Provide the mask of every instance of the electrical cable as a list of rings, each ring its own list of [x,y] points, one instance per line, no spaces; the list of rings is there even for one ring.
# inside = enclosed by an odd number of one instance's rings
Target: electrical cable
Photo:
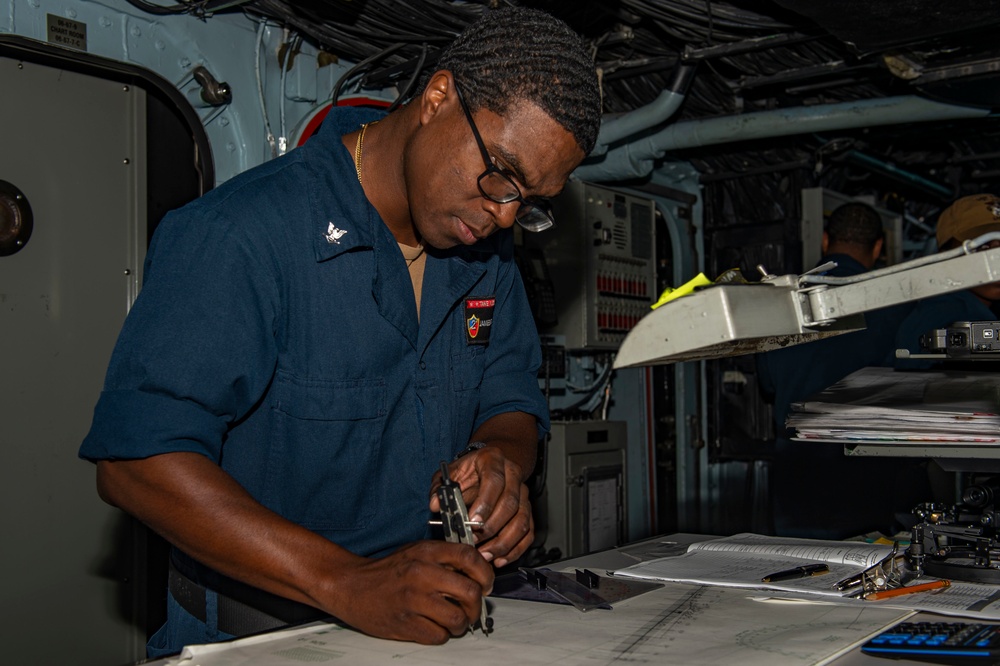
[[[553,415],[563,415],[578,412],[591,413],[600,405],[604,394],[605,388],[610,382],[613,371],[613,367],[610,357],[602,362],[600,357],[594,360],[597,368],[597,375],[592,383],[587,386],[577,386],[567,381],[566,387],[572,389],[574,393],[585,393],[580,399],[568,406],[560,409],[552,410]]]
[[[284,154],[287,150],[287,144],[288,136],[286,126],[285,114],[286,108],[286,76],[289,69],[292,57],[301,41],[300,35],[292,31],[291,38],[286,41],[286,49],[281,63],[280,90],[280,105],[279,107],[280,115],[278,145],[278,155]]]
[[[379,90],[395,87],[398,93],[392,109],[406,102],[427,69],[435,65],[441,49],[481,14],[502,5],[537,6],[561,17],[585,37],[601,77],[603,112],[610,114],[626,113],[653,102],[670,83],[671,68],[679,61],[703,61],[674,122],[783,107],[885,97],[887,75],[877,54],[860,55],[805,17],[783,9],[735,0],[621,0],[613,4],[579,3],[574,0],[368,0],[364,2],[260,0],[129,0],[133,5],[161,13],[207,13],[238,7],[247,15],[267,17],[352,69],[337,82],[333,95],[338,100],[346,85]],[[856,167],[829,161],[821,171],[758,175],[744,182],[711,183],[726,211],[724,220],[748,219],[750,213],[773,215],[796,208],[780,185],[788,178],[830,186],[840,183],[852,191],[867,188],[874,178]],[[721,162],[722,151],[701,150],[683,155],[697,160],[697,169],[739,177],[740,172],[760,168],[759,154],[729,145],[725,152],[751,155],[749,165]],[[769,205],[760,199],[776,193],[783,203]],[[736,205],[747,205],[742,216],[730,208]],[[756,198],[750,196],[750,187],[759,187]],[[796,162],[807,152],[784,161]]]
[[[272,158],[277,156],[275,139],[271,129],[267,111],[260,65],[261,50],[265,30],[267,23],[267,18],[262,18],[259,22],[256,39],[254,55],[254,67],[259,101],[261,109],[267,142],[270,148]]]
[[[215,12],[223,11],[253,1],[251,0],[184,0],[180,3],[172,5],[160,5],[144,0],[126,0],[129,4],[148,13],[163,16],[189,13],[202,18],[210,15]]]
[[[253,1],[254,0],[215,0],[212,2],[208,2],[204,9],[204,14],[209,14],[226,11]]]
[[[145,12],[156,15],[170,15],[186,13],[192,11],[192,5],[184,3],[167,6],[160,5],[142,0],[126,0],[129,4]]]
[[[417,81],[420,74],[423,69],[427,54],[427,44],[424,44],[419,58],[414,68],[410,78],[404,87],[399,93],[397,97],[387,109],[390,113],[408,99],[410,93]]]
[[[339,97],[344,83],[358,72],[362,70],[372,63],[380,59],[385,57],[403,47],[404,43],[396,43],[377,53],[372,55],[358,63],[349,69],[339,78],[334,87],[331,94],[331,100],[335,106]]]
[[[705,11],[707,0],[622,0],[622,6],[630,13],[645,20],[622,25],[622,16],[607,7],[590,6],[572,16],[572,22],[590,36],[597,66],[610,75],[605,83],[605,109],[610,112],[626,112],[653,101],[669,82],[663,69],[676,62],[687,45],[725,44],[787,31],[816,30],[810,25],[792,26],[764,15],[717,0],[709,1],[710,13]],[[345,60],[359,63],[373,57],[381,63],[379,70],[365,77],[362,86],[374,80],[383,87],[394,84],[405,91],[403,80],[418,81],[423,68],[434,62],[432,55],[495,2],[455,2],[451,0],[426,0],[416,3],[399,0],[369,0],[362,6],[331,2],[291,3],[281,0],[258,0],[244,4],[244,10],[267,15]],[[815,64],[815,46],[786,45],[784,55],[767,55],[771,47],[764,41],[759,52],[726,58],[726,72],[707,70],[692,87],[689,100],[685,104],[687,116],[739,111],[742,106],[728,85],[729,69],[749,75],[761,76]],[[822,48],[836,54],[836,48]]]

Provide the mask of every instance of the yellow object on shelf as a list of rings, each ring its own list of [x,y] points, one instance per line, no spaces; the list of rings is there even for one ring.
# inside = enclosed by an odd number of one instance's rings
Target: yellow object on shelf
[[[714,283],[702,273],[699,274],[680,287],[674,288],[666,288],[661,294],[657,302],[651,305],[651,309],[655,309],[668,302],[680,297],[692,293],[696,288],[711,285]]]

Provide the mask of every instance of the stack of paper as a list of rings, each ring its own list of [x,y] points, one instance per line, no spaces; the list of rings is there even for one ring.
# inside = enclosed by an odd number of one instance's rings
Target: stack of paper
[[[986,619],[1000,619],[1000,587],[993,585],[952,580],[949,587],[931,592],[913,593],[882,600],[870,601],[848,596],[852,590],[839,591],[836,584],[859,573],[889,556],[892,550],[890,546],[860,542],[843,542],[775,537],[746,533],[692,544],[686,554],[650,560],[613,572],[614,576],[632,577],[638,579],[700,584],[716,587],[766,590],[768,596],[803,599],[827,603],[889,606]],[[827,564],[829,573],[771,582],[762,581],[776,573],[814,564]],[[935,580],[924,576],[919,582]]]
[[[644,579],[746,588],[778,590],[842,598],[846,593],[836,588],[838,582],[856,575],[887,557],[893,551],[891,546],[859,542],[831,541],[773,537],[744,533],[729,537],[692,544],[684,555],[653,560],[615,571],[613,575]],[[766,583],[763,579],[779,572],[814,563],[828,565],[828,573]]]
[[[907,442],[946,442],[994,444],[1000,442],[1000,373],[939,371],[927,372],[908,372],[872,367],[859,370],[827,389],[793,405],[785,425],[795,430],[797,440]]]

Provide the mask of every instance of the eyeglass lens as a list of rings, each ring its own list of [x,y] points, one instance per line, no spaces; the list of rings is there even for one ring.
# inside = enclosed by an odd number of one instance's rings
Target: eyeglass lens
[[[493,166],[481,175],[478,182],[480,191],[486,198],[502,204],[518,201],[522,204],[518,209],[515,218],[521,226],[530,231],[541,231],[553,225],[551,213],[536,203],[527,201],[521,197],[519,189],[503,174]]]

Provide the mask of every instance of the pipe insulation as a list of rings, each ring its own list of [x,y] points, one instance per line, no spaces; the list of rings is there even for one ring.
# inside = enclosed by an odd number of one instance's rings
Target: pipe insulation
[[[850,129],[907,123],[985,117],[991,110],[936,102],[917,96],[898,96],[733,115],[671,124],[662,130],[633,142],[616,147],[599,157],[590,156],[573,174],[582,180],[596,182],[623,180],[648,176],[655,167],[655,163],[669,152],[703,146],[823,131]]]
[[[616,117],[604,117],[592,156],[606,153],[609,145],[660,124],[666,121],[678,110],[685,98],[687,90],[692,81],[697,67],[695,63],[678,63],[670,84],[654,101],[647,105]]]

